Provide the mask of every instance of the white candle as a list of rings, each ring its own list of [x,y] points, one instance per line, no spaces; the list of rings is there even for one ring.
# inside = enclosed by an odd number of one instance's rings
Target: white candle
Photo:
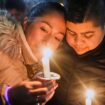
[[[43,51],[43,56],[42,60],[43,66],[44,77],[46,78],[50,78],[50,68],[49,59],[52,54],[52,53],[51,49],[47,48],[46,47]]]
[[[86,98],[86,105],[92,105],[92,101],[91,98]]]
[[[43,57],[42,60],[43,65],[44,77],[46,78],[50,78],[50,70],[49,59],[47,57]]]

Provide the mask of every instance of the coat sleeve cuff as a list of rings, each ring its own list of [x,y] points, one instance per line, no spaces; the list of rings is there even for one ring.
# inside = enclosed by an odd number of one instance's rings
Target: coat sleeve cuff
[[[6,101],[8,104],[8,105],[12,105],[11,104],[8,97],[8,90],[12,87],[7,86],[5,92],[4,96]]]
[[[8,101],[7,96],[6,98],[7,92],[9,90],[10,87],[8,86],[3,84],[1,85],[0,83],[0,94],[1,100],[3,104],[3,105],[7,105],[5,104],[9,102],[6,101]],[[7,86],[8,88],[8,90],[7,91]],[[10,104],[9,103],[9,105],[10,105]]]

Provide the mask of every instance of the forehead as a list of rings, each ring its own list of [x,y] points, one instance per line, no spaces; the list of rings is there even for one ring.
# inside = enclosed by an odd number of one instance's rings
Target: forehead
[[[37,16],[33,18],[32,18],[31,22],[32,20],[35,21],[39,19],[49,20],[52,21],[51,19],[54,18],[58,18],[58,17],[63,19],[63,21],[64,19],[65,21],[64,16],[63,14],[56,11],[53,11],[46,13],[40,16]],[[29,19],[30,19],[30,18],[29,17]]]
[[[38,17],[34,19],[34,22],[31,22],[34,24],[38,22],[42,23],[40,22],[44,23],[42,22],[47,23],[49,24],[55,28],[56,27],[58,27],[62,29],[64,26],[65,28],[65,21],[64,16],[57,12],[51,12],[53,13],[46,14],[42,16]]]
[[[92,30],[100,26],[95,26],[94,22],[92,21],[88,21],[81,23],[75,23],[67,21],[67,25],[66,23],[67,28],[68,28],[75,31],[79,31]]]

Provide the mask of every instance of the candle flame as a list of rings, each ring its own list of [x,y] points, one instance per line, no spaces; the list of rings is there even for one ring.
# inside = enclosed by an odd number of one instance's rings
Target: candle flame
[[[90,89],[86,90],[86,98],[92,99],[95,95],[95,94],[94,90]]]
[[[53,52],[50,48],[44,48],[43,51],[43,57],[44,57],[48,59],[52,56]]]

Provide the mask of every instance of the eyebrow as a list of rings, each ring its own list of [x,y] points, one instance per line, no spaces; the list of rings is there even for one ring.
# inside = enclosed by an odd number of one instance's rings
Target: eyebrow
[[[82,34],[94,33],[94,31],[89,31],[81,33]]]
[[[94,33],[94,31],[89,31],[81,33],[82,34]],[[68,28],[66,29],[73,33],[77,34],[77,33]]]
[[[73,33],[77,34],[77,33],[68,28],[67,29],[67,30]]]
[[[49,24],[49,23],[45,21],[40,21],[46,24],[51,28],[53,27]]]

